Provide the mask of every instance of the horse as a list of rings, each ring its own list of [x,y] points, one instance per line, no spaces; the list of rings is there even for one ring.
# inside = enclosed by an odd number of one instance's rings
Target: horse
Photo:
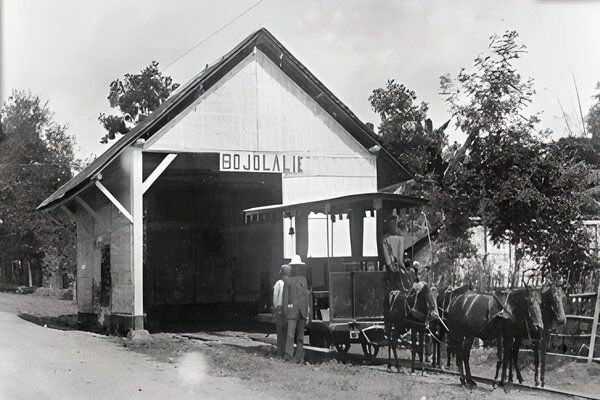
[[[517,378],[520,384],[523,380],[518,364],[518,355],[523,339],[529,339],[532,343],[534,355],[535,377],[535,386],[539,386],[541,377],[541,386],[544,387],[545,363],[545,358],[551,330],[558,328],[566,323],[566,318],[562,299],[565,296],[559,281],[556,285],[551,278],[539,289],[534,289],[540,292],[541,298],[541,309],[543,324],[543,328],[541,338],[532,338],[528,333],[522,330],[518,330],[513,344],[511,360],[514,365]],[[512,383],[512,368],[509,368],[509,374],[508,381]],[[540,359],[541,361],[541,370],[540,367]]]
[[[509,369],[509,381],[512,381],[512,369],[511,360],[513,356],[512,352],[517,338],[527,337],[531,340],[540,340],[543,327],[543,322],[541,310],[541,297],[540,292],[525,285],[525,288],[510,290],[506,293],[497,291],[496,295],[506,304],[512,315],[511,336],[506,344],[498,341],[497,345],[498,357],[494,382],[494,386],[498,377],[500,366],[502,360],[507,360]],[[500,385],[504,385],[505,370],[504,366]]]
[[[391,290],[388,295],[384,298],[383,306],[384,312],[384,324],[386,335],[388,339],[388,370],[391,370],[391,351],[394,355],[395,365],[398,372],[401,372],[397,354],[397,345],[400,334],[413,326],[414,323],[424,323],[427,327],[431,321],[440,319],[437,309],[436,300],[427,284],[423,282],[419,282],[414,284],[409,293],[399,290]],[[415,347],[413,341],[412,352],[412,357],[411,372],[414,372],[415,352]]]
[[[524,315],[531,330],[537,333],[541,331],[542,327],[540,304],[533,291],[526,287],[510,291],[504,300],[493,294],[465,293],[457,297],[450,305],[448,312],[448,324],[449,328],[448,341],[448,347],[454,350],[456,357],[456,362],[460,375],[460,381],[462,385],[476,386],[476,382],[472,379],[469,362],[470,353],[473,342],[476,337],[486,340],[496,340],[498,345],[498,358],[497,367],[502,364],[501,386],[506,378],[506,370],[515,334],[515,312],[520,317]]]
[[[456,288],[449,286],[439,292],[437,299],[437,303],[440,316],[442,320],[446,320],[450,304],[454,299],[472,289],[472,284],[466,284]],[[435,321],[431,325],[431,333],[433,344],[432,367],[437,367],[442,368],[441,359],[441,350],[442,344],[446,338],[447,330],[441,324]],[[447,348],[447,368],[450,368],[451,362],[451,351]]]

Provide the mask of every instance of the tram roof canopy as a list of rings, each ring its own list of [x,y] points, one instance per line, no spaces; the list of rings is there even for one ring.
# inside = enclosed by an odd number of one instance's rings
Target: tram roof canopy
[[[375,192],[373,193],[363,193],[298,203],[270,205],[251,208],[244,210],[245,217],[249,217],[265,215],[271,215],[281,213],[285,216],[295,215],[297,213],[311,213],[309,212],[322,213],[338,214],[347,213],[350,209],[369,210],[375,210],[383,208],[390,209],[400,209],[423,206],[429,202],[426,199],[405,195],[390,193]]]

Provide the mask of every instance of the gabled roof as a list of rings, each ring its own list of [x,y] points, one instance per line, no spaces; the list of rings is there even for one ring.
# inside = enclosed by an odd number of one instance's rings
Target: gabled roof
[[[151,114],[128,133],[123,136],[82,171],[45,200],[37,207],[37,211],[49,208],[64,202],[90,184],[91,180],[118,156],[127,147],[133,144],[140,138],[147,139],[157,132],[168,122],[184,110],[225,75],[257,48],[265,54],[277,65],[360,143],[368,149],[376,145],[381,147],[379,157],[385,157],[398,167],[398,181],[410,179],[413,175],[381,145],[376,134],[360,120],[307,69],[269,32],[264,27],[246,38],[233,49],[184,85]]]

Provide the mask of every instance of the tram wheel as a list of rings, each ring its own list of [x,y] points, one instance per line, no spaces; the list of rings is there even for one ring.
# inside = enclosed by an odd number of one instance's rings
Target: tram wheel
[[[379,346],[375,344],[367,343],[362,343],[362,349],[365,356],[370,359],[376,358],[379,350]]]
[[[350,348],[350,344],[348,343],[339,343],[335,344],[335,346],[336,350],[340,353],[346,353],[348,352]]]

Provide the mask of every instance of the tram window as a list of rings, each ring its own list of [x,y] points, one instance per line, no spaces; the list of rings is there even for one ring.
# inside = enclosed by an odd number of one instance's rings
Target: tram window
[[[327,257],[327,227],[325,214],[319,213],[318,214],[310,213],[308,217],[308,257]]]
[[[364,221],[363,228],[363,257],[378,257],[377,246],[376,223],[376,216],[371,217],[369,212],[363,220]]]
[[[319,213],[311,213],[308,217],[308,253],[309,257],[327,257],[328,246],[327,241],[328,231],[330,240],[329,247],[329,256],[342,257],[351,257],[350,234],[349,221],[346,214],[343,215],[343,219],[337,219],[335,223],[332,223],[331,220],[327,221],[325,214]]]
[[[332,231],[332,247],[332,256],[337,257],[351,257],[350,230],[349,220],[347,214],[343,214],[342,219],[336,219],[336,222],[332,223]]]

